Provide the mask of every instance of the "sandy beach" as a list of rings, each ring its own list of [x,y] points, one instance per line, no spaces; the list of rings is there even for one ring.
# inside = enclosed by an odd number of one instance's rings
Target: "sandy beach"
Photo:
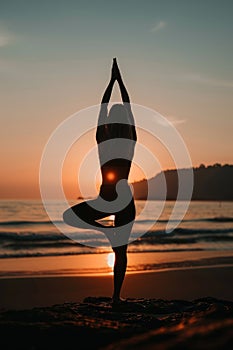
[[[123,286],[122,295],[127,298],[146,298],[179,299],[191,300],[208,296],[233,301],[233,267],[201,267],[176,270],[169,270],[153,272],[127,274]],[[54,304],[69,302],[80,302],[85,298],[89,296],[97,297],[102,296],[107,297],[111,297],[113,279],[111,274],[104,276],[77,276],[33,277],[0,279],[0,309],[22,309],[36,307],[50,306]]]
[[[95,251],[79,246],[75,247],[52,230],[49,223],[37,219],[36,223],[26,223],[21,218],[17,226],[8,219],[2,226],[2,256],[0,263],[0,335],[3,348],[12,350],[19,349],[29,350],[54,349],[98,349],[104,350],[133,349],[196,349],[230,349],[233,341],[233,250],[231,249],[232,233],[231,221],[222,223],[213,221],[212,226],[205,219],[209,211],[215,213],[216,207],[211,202],[203,215],[203,207],[193,205],[193,213],[186,223],[187,227],[171,236],[159,235],[155,232],[148,236],[146,242],[139,241],[137,245],[130,246],[126,276],[122,290],[122,295],[127,301],[119,307],[113,307],[111,298],[113,289],[112,258],[112,251]],[[41,217],[41,204],[25,203],[26,208],[30,207]],[[224,209],[230,219],[232,205]],[[194,217],[198,211],[198,222]],[[22,203],[17,204],[21,209]]]
[[[155,272],[127,274],[122,294],[126,297],[126,302],[122,307],[114,308],[111,303],[112,276],[74,277],[37,277],[0,279],[0,329],[2,341],[8,344],[7,349],[23,348],[28,349],[66,348],[93,349],[154,349],[175,349],[179,348],[200,349],[229,349],[229,345],[233,339],[233,267],[205,267]]]

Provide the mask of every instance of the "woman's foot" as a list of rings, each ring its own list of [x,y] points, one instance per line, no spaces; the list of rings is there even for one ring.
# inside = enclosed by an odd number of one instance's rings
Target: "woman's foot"
[[[112,301],[112,305],[117,305],[115,306],[120,305],[122,305],[126,303],[127,303],[127,299],[121,298],[114,298],[113,296]]]

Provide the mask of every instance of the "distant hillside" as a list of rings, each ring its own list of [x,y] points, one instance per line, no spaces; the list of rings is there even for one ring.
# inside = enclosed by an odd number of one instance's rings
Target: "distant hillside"
[[[192,200],[202,200],[233,201],[233,165],[221,165],[217,163],[211,166],[206,166],[202,164],[198,168],[193,168],[194,178],[194,185],[192,197]],[[178,185],[177,178],[178,180],[178,172],[183,176],[188,169],[180,169],[178,170],[167,170],[160,173],[154,177],[148,180],[143,180],[138,182],[132,183],[134,190],[134,199],[146,199],[148,191],[148,182],[151,189],[152,194],[149,199],[163,199],[164,195],[164,178],[167,186],[167,193],[166,200],[176,200]],[[187,198],[181,198],[185,200]]]

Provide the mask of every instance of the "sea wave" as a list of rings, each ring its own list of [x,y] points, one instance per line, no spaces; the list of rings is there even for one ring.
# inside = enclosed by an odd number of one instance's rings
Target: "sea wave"
[[[37,232],[25,231],[20,232],[18,231],[4,231],[0,232],[0,238],[1,242],[5,240],[10,241],[56,241],[72,239],[80,239],[93,238],[100,239],[104,236],[102,232],[97,233],[94,230],[94,233],[90,230],[87,231],[70,233],[64,234],[58,231],[53,233],[49,231],[41,231]],[[132,237],[145,238],[154,238],[159,239],[162,237],[169,239],[175,236],[179,237],[180,236],[185,239],[189,236],[197,235],[201,239],[206,236],[211,236],[214,240],[218,234],[222,237],[225,235],[232,238],[231,233],[233,236],[233,228],[210,229],[200,228],[176,228],[170,233],[166,233],[166,231],[162,229],[162,230],[155,229],[144,233],[140,231],[136,231]],[[189,238],[192,239],[192,237]]]
[[[35,252],[36,251],[26,251],[28,252],[23,251],[11,252],[0,253],[0,259],[11,258],[16,258],[35,257],[64,256],[79,255],[92,254],[96,254],[96,252],[95,248],[88,247],[86,250],[84,246],[83,248],[77,251],[56,251],[51,252],[47,251],[43,252],[39,251]],[[172,252],[203,251],[203,249],[199,248],[189,248],[163,249],[162,251],[159,249],[153,249],[149,248],[151,249],[144,249],[144,252],[151,253],[161,253]],[[109,249],[104,248],[100,251],[98,251],[98,255],[99,254],[109,253]],[[138,251],[132,250],[133,253],[140,253],[141,251],[142,250]]]
[[[31,242],[40,241],[50,241],[65,240],[69,239],[64,235],[60,233],[52,233],[42,232],[38,233],[24,232],[23,233],[19,232],[0,232],[0,238],[2,243],[3,240],[12,241],[33,241]]]
[[[23,220],[19,220],[17,221],[4,221],[0,222],[0,226],[13,226],[30,225],[47,225],[60,224],[65,222],[59,220],[55,221],[51,221],[47,220],[43,221],[31,221]]]
[[[96,249],[89,247],[83,247],[77,251],[56,251],[50,252],[30,251],[24,252],[26,251],[8,252],[0,253],[0,259],[15,258],[22,258],[41,257],[68,256],[83,255],[96,254]],[[163,253],[186,252],[193,252],[208,251],[212,251],[212,249],[193,248],[182,248],[162,249],[164,250],[153,248],[147,248],[143,250],[144,253]],[[164,268],[173,267],[168,263],[164,263],[163,266],[160,264],[151,264],[147,265],[147,269],[144,265],[143,270],[158,268]],[[138,251],[134,249],[134,247],[129,246],[129,253],[137,254],[138,253],[142,253],[142,251]],[[97,254],[104,254],[109,253],[109,249],[105,248],[99,250]],[[233,264],[233,259],[230,263],[226,255],[223,259],[227,259],[228,261],[222,261],[222,263],[229,263]],[[190,266],[192,265],[187,265],[187,261],[183,261],[183,266]],[[129,272],[131,269],[129,265]],[[227,250],[225,254],[227,255]],[[228,257],[231,259],[233,257]],[[140,264],[138,265],[140,269]]]
[[[216,228],[211,229],[207,228],[183,228],[179,227],[174,229],[173,233],[180,234],[189,234],[187,235],[194,234],[220,234],[229,233],[233,233],[233,227],[229,228],[220,228],[222,229]]]
[[[53,220],[55,221],[47,220],[42,220],[38,221],[34,220],[33,221],[23,220],[18,220],[14,221],[2,221],[0,222],[0,226],[10,226],[39,225],[54,225],[64,224],[64,221],[60,220]],[[229,217],[217,216],[218,217],[202,218],[183,219],[182,222],[219,222],[217,223],[233,222],[233,217]],[[136,222],[141,223],[151,223],[156,222],[161,223],[176,222],[180,222],[180,220],[159,219],[158,220],[152,219],[144,219],[146,220],[140,219],[142,220],[136,220]],[[106,219],[103,219],[102,222],[106,221],[106,222],[110,220]]]

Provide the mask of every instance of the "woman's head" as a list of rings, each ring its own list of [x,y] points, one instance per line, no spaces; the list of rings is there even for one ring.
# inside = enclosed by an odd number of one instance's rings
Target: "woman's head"
[[[120,104],[114,104],[111,108],[108,115],[109,120],[108,129],[109,129],[111,138],[127,138],[132,139],[132,127],[129,121],[129,118],[127,110],[124,105]]]
[[[109,116],[112,120],[124,123],[123,122],[127,123],[128,118],[128,114],[126,109],[124,105],[122,104],[114,104],[110,109],[108,116]]]

